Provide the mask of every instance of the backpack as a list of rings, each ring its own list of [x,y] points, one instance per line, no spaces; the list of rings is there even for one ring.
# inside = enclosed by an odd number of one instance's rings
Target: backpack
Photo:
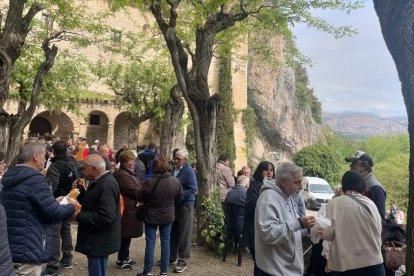
[[[151,166],[151,161],[152,161],[154,157],[154,153],[146,151],[145,151],[137,156],[144,164],[145,168],[145,173],[147,176],[150,172]]]
[[[55,162],[57,163],[55,164],[63,164],[65,168],[65,171],[68,172],[66,175],[60,175],[59,183],[61,192],[62,192],[62,188],[66,194],[67,193],[72,189],[72,184],[76,179],[80,178],[80,174],[75,160],[63,161],[65,160],[59,160]]]

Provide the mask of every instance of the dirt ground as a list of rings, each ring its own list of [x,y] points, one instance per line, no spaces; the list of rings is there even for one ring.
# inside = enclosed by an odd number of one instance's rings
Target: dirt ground
[[[228,255],[226,262],[222,262],[222,257],[202,247],[198,247],[193,245],[191,251],[191,256],[188,267],[183,273],[179,274],[172,272],[173,266],[170,267],[171,271],[168,275],[210,276],[208,275],[236,275],[240,276],[247,275],[252,275],[253,267],[253,262],[249,253],[247,252],[243,254],[242,265],[237,267],[237,254],[232,254]],[[108,276],[123,276],[136,275],[137,273],[142,271],[144,261],[145,239],[143,236],[132,241],[130,249],[130,257],[139,264],[135,266],[132,271],[123,271],[115,267],[115,263],[117,254],[110,255],[108,263]],[[61,269],[60,275],[67,276],[81,276],[88,275],[87,266],[87,257],[74,251],[74,265],[72,269]],[[157,242],[154,260],[155,264],[160,258],[159,238],[157,235]],[[77,226],[75,223],[72,227],[72,233],[74,238],[73,243],[76,244],[76,238]],[[160,269],[156,264],[153,268],[154,275],[159,275]]]

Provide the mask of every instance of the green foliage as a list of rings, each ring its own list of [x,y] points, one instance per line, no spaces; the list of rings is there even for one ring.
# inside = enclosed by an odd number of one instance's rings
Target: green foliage
[[[317,123],[322,124],[322,117],[321,104],[317,98],[314,94],[314,90],[310,87],[308,75],[306,68],[300,63],[296,62],[294,67],[296,84],[296,96],[299,109],[304,110],[308,106],[310,106],[313,118]]]
[[[230,40],[232,46],[237,46],[241,36],[249,34],[258,34],[262,36],[268,36],[276,34],[283,36],[288,41],[285,48],[292,48],[291,54],[298,57],[301,56],[294,44],[294,39],[290,27],[297,22],[304,23],[311,27],[333,34],[337,37],[348,36],[357,32],[349,26],[334,26],[322,18],[313,15],[312,13],[318,10],[330,9],[348,11],[362,7],[362,2],[355,0],[332,0],[298,1],[283,0],[273,4],[264,2],[261,0],[255,0],[247,2],[240,1],[218,0],[196,1],[173,2],[165,0],[156,1],[152,0],[111,0],[113,9],[118,9],[129,6],[135,6],[146,12],[149,6],[155,2],[159,3],[161,8],[164,19],[168,25],[171,14],[178,13],[177,24],[173,26],[175,32],[184,45],[188,45],[191,48],[195,46],[196,35],[197,30],[201,30],[213,22],[213,18],[218,17],[224,14],[241,18],[229,27],[224,28],[220,27],[215,40],[215,45],[227,44]],[[264,45],[256,42],[255,36],[250,36],[249,45],[253,49],[264,48]],[[172,5],[174,8],[174,12],[169,12]],[[193,48],[191,52],[195,52]]]
[[[409,177],[409,153],[408,151],[404,153],[394,153],[387,158],[382,160],[375,164],[373,171],[375,175],[385,188],[387,193],[387,202],[389,203],[390,200],[394,201],[401,210],[407,215],[408,203]],[[402,143],[396,146],[396,147],[404,145]],[[384,142],[389,139],[383,139]],[[387,203],[386,207],[387,209],[389,205]]]
[[[217,151],[219,155],[224,153],[229,154],[230,160],[234,161],[236,157],[236,149],[234,141],[234,117],[232,97],[232,91],[231,87],[232,83],[231,66],[231,55],[227,53],[223,53],[220,59],[219,80],[219,84],[220,106],[217,127]],[[234,162],[230,162],[232,168],[234,169]]]
[[[361,144],[360,150],[367,152],[372,156],[374,163],[373,172],[378,179],[386,189],[387,193],[387,203],[391,200],[395,202],[399,208],[403,210],[407,215],[408,203],[409,173],[409,138],[408,134],[398,134],[400,135],[383,136],[371,137]]]
[[[311,146],[305,147],[297,153],[294,157],[294,162],[299,166],[303,167],[304,171],[304,175],[309,176],[315,176],[323,178],[328,181],[332,185],[338,183],[339,179],[338,175],[340,168],[340,164],[339,162],[340,158],[329,146],[319,143]]]
[[[400,135],[382,136],[370,137],[363,143],[361,149],[369,153],[373,158],[374,164],[377,162],[381,162],[387,159],[391,156],[397,155],[401,153],[409,153],[409,138],[407,134],[398,134]]]
[[[100,21],[105,18],[102,13],[91,12],[85,2],[72,0],[43,0],[41,1],[27,1],[26,7],[36,2],[41,4],[43,9],[35,19],[30,23],[30,31],[22,48],[21,55],[16,61],[13,68],[11,82],[13,89],[10,96],[27,105],[32,95],[33,85],[38,69],[45,58],[45,54],[41,47],[46,39],[50,39],[49,45],[55,44],[59,49],[53,66],[44,78],[41,92],[36,100],[38,105],[43,105],[46,109],[59,111],[64,108],[77,113],[78,105],[73,101],[67,99],[80,99],[83,91],[90,85],[91,75],[90,68],[91,64],[86,57],[82,55],[76,50],[91,45],[97,36],[102,35],[106,30],[105,25]],[[7,7],[2,8],[2,14],[7,13]],[[73,50],[61,50],[61,48],[69,49]],[[61,46],[62,40],[65,46]]]
[[[252,161],[250,158],[251,154],[249,154],[255,152],[255,136],[256,138],[258,132],[257,127],[257,117],[255,113],[253,108],[249,105],[244,111],[243,109],[242,118],[242,122],[246,135],[246,141],[245,139],[246,146],[245,150],[248,157],[248,166],[253,167]]]
[[[401,210],[406,213],[408,206],[408,182],[409,172],[408,168],[409,164],[409,135],[403,134],[388,136],[383,136],[369,137],[365,142],[354,141],[333,133],[329,130],[325,130],[325,136],[328,147],[335,152],[339,159],[341,167],[336,178],[340,179],[344,173],[350,169],[350,163],[345,162],[344,158],[353,155],[358,149],[369,153],[372,157],[374,162],[373,173],[386,189],[387,193],[387,202],[393,200]]]
[[[150,113],[155,115],[152,117],[162,117],[164,113],[164,106],[169,97],[169,91],[174,84],[174,77],[170,66],[166,64],[165,60],[159,59],[154,59],[144,62],[136,61],[132,61],[126,64],[117,63],[112,61],[107,68],[106,73],[100,72],[106,76],[106,83],[115,93],[123,104],[122,105],[123,110],[133,114],[141,115]]]
[[[224,229],[224,214],[220,199],[220,193],[218,188],[216,188],[213,193],[211,197],[204,200],[201,206],[201,214],[203,218],[204,222],[203,230],[201,231],[201,235],[207,243],[210,248],[214,250],[221,254],[224,247],[225,232]]]
[[[326,143],[329,147],[339,158],[340,169],[338,172],[338,179],[341,179],[344,173],[349,170],[349,163],[345,162],[344,159],[345,157],[353,155],[355,152],[361,148],[361,143],[359,142],[334,133],[331,129],[325,126],[324,133]]]

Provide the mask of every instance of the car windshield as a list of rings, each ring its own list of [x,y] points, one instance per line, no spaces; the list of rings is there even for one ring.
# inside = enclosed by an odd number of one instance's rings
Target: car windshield
[[[310,184],[309,191],[315,193],[334,193],[329,185],[319,184]]]

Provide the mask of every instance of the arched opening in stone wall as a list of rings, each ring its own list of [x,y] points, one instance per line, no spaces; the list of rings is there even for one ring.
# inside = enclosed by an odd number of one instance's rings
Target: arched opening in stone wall
[[[130,124],[130,119],[128,114],[124,112],[122,113],[121,113],[116,117],[115,122],[114,131],[116,134],[114,138],[114,149],[120,149],[123,144],[127,145],[129,149],[136,149],[137,143],[137,126],[134,127],[134,126]]]
[[[45,118],[38,116],[31,121],[29,128],[29,132],[28,136],[31,137],[43,137],[50,136],[52,133],[52,127],[50,122]]]
[[[70,138],[73,138],[74,125],[70,117],[66,114],[62,112],[53,112],[45,111],[38,114],[32,121],[29,127],[29,136],[43,136],[47,137],[53,134],[54,135],[59,136],[63,140]]]
[[[106,144],[107,144],[108,130],[108,119],[107,115],[103,112],[102,111],[94,110],[89,113],[87,119],[86,126],[87,124],[86,133],[86,138],[89,145],[93,144],[95,140],[99,140],[101,145]]]

